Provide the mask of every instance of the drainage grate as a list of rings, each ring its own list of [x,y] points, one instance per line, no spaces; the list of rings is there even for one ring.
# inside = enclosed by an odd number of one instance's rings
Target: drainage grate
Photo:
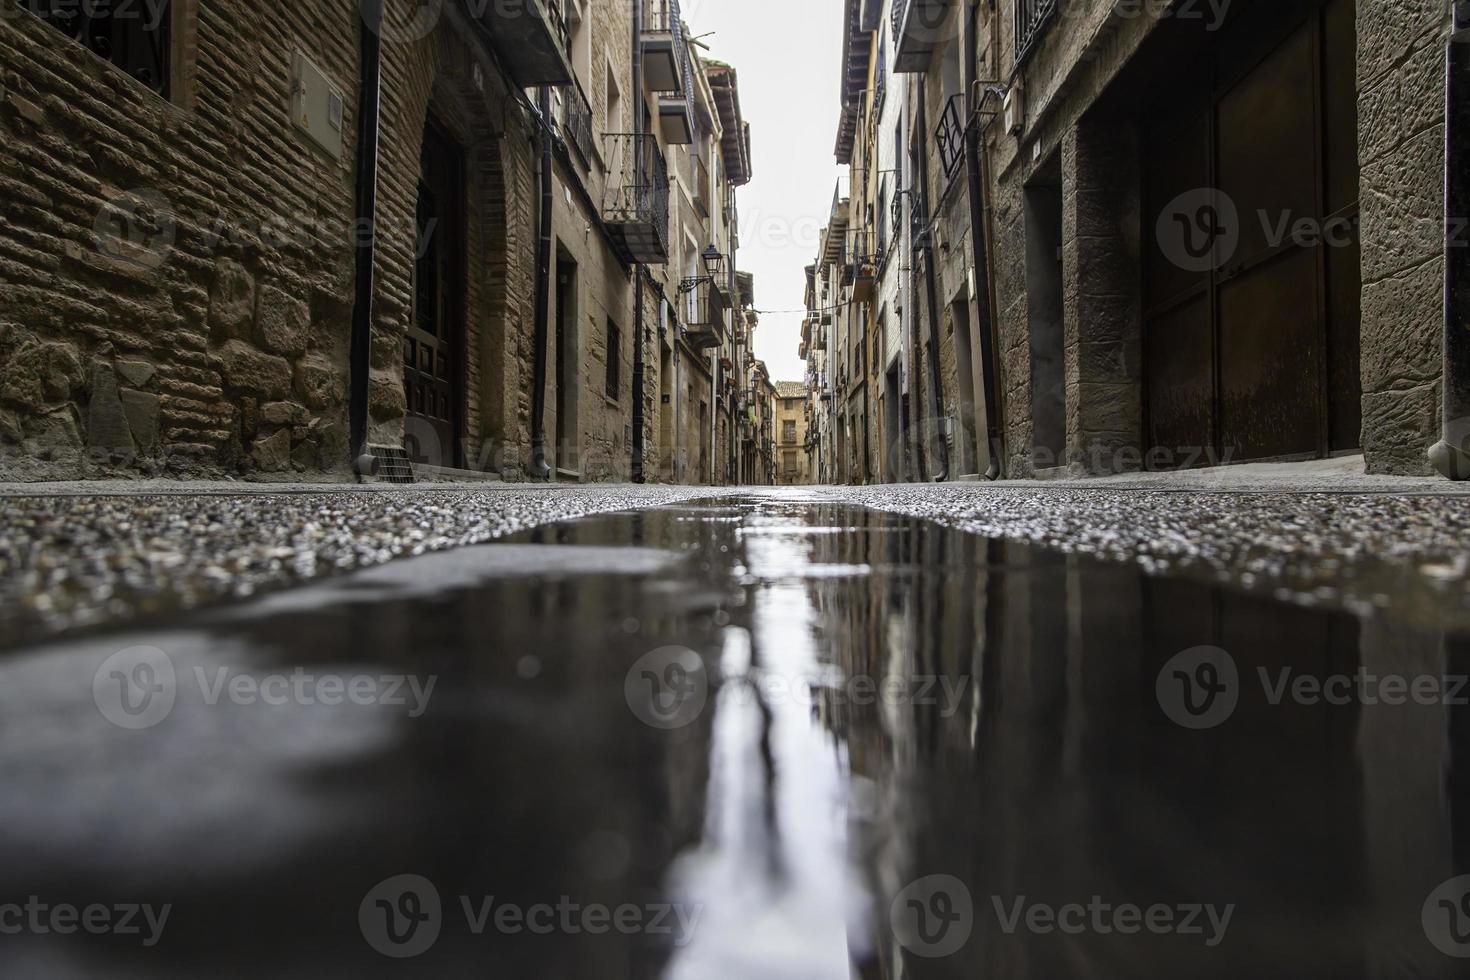
[[[379,482],[399,484],[411,484],[416,481],[411,460],[404,448],[387,446],[371,446],[367,448],[375,463],[373,478]]]

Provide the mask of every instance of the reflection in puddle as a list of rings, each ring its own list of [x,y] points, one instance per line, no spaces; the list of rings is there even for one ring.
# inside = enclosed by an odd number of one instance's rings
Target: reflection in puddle
[[[1467,792],[1467,644],[1379,619],[1361,620],[951,531],[918,520],[778,497],[591,518],[520,535],[506,544],[430,556],[142,632],[90,636],[0,658],[0,904],[38,894],[52,902],[172,904],[164,941],[144,951],[123,937],[28,932],[0,940],[0,975],[239,977],[485,976],[713,980],[1263,976],[1350,978],[1459,975],[1451,952],[1470,949]],[[168,716],[138,731],[111,724],[96,705],[93,678],[110,656],[141,644],[164,652],[182,677],[223,668],[253,684],[296,674],[435,679],[432,697],[419,715],[385,703],[209,702],[181,686]],[[431,884],[441,908],[435,940],[408,960],[382,955],[358,914],[365,900],[405,874]],[[676,910],[676,930],[603,928],[569,910],[547,934],[481,913],[488,898],[513,909]],[[702,662],[715,680],[707,700],[673,727],[643,723],[637,692],[676,696]],[[677,650],[677,671],[628,672],[662,650]]]

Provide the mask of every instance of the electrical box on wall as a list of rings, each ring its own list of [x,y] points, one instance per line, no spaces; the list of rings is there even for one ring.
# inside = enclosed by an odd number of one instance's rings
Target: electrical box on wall
[[[345,100],[341,89],[299,51],[293,55],[292,70],[292,123],[335,159],[341,160],[343,152],[343,139]]]
[[[1024,128],[1025,119],[1024,100],[1024,93],[1018,84],[1013,86],[1006,92],[1002,108],[1004,129],[1007,133],[1013,135],[1019,135]]]

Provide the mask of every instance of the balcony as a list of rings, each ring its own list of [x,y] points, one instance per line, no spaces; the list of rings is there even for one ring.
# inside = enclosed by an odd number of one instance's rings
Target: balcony
[[[822,260],[824,264],[831,265],[842,261],[850,214],[850,196],[849,183],[846,178],[840,178],[836,186],[830,213],[830,219],[822,247]]]
[[[485,33],[509,74],[522,87],[567,85],[574,79],[570,56],[570,30],[566,16],[565,0],[517,0],[516,3],[469,4],[470,13]]]
[[[649,134],[604,134],[604,154],[608,170],[603,206],[603,220],[616,247],[624,260],[630,263],[662,265],[669,260],[669,186],[667,166],[654,137]]]
[[[556,89],[557,107],[556,118],[560,134],[565,143],[576,150],[582,161],[589,168],[593,165],[596,154],[596,148],[590,103],[579,83],[574,80],[571,85]]]
[[[883,251],[874,234],[868,231],[859,231],[852,234],[844,269],[844,283],[853,286],[853,298],[858,301],[870,301],[875,294],[879,268],[883,261]]]
[[[714,280],[701,278],[685,295],[683,301],[683,310],[686,320],[685,326],[689,341],[695,348],[706,349],[718,348],[723,345],[726,331],[726,314],[727,308],[724,295]]]
[[[663,82],[650,82],[650,86],[657,95],[660,128],[667,142],[672,145],[688,145],[694,142],[695,130],[694,92],[695,88],[693,62],[688,43],[684,37],[682,24],[676,20],[673,27],[674,50],[679,66],[676,84],[666,89]],[[677,0],[668,1],[677,11]]]
[[[682,17],[679,0],[649,0],[645,7],[641,41],[644,73],[650,90],[654,92],[683,92],[685,83],[684,68],[687,52],[687,42],[683,35]]]
[[[895,40],[896,56],[893,71],[900,73],[925,73],[929,68],[934,52],[949,43],[959,43],[959,27],[949,0],[894,0],[892,11],[892,33]]]

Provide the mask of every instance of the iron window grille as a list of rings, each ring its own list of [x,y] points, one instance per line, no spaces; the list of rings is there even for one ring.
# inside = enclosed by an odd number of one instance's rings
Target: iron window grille
[[[609,320],[607,326],[607,345],[605,391],[608,398],[615,402],[619,400],[620,392],[620,370],[621,336],[620,330],[613,321]]]
[[[20,0],[25,8],[75,41],[165,98],[170,96],[171,32],[172,9],[169,0],[148,4],[126,0],[91,0],[83,4],[75,0]]]
[[[558,88],[560,107],[558,121],[564,140],[575,149],[585,165],[592,167],[595,156],[595,143],[592,110],[588,99],[579,82],[574,79],[571,85]]]
[[[1045,29],[1056,13],[1059,0],[1016,0],[1016,62],[1018,66],[1030,55]]]
[[[965,97],[961,93],[950,97],[941,114],[940,123],[936,131],[935,138],[941,161],[947,180],[953,180],[958,174],[964,162],[964,140],[965,130],[961,105]]]

